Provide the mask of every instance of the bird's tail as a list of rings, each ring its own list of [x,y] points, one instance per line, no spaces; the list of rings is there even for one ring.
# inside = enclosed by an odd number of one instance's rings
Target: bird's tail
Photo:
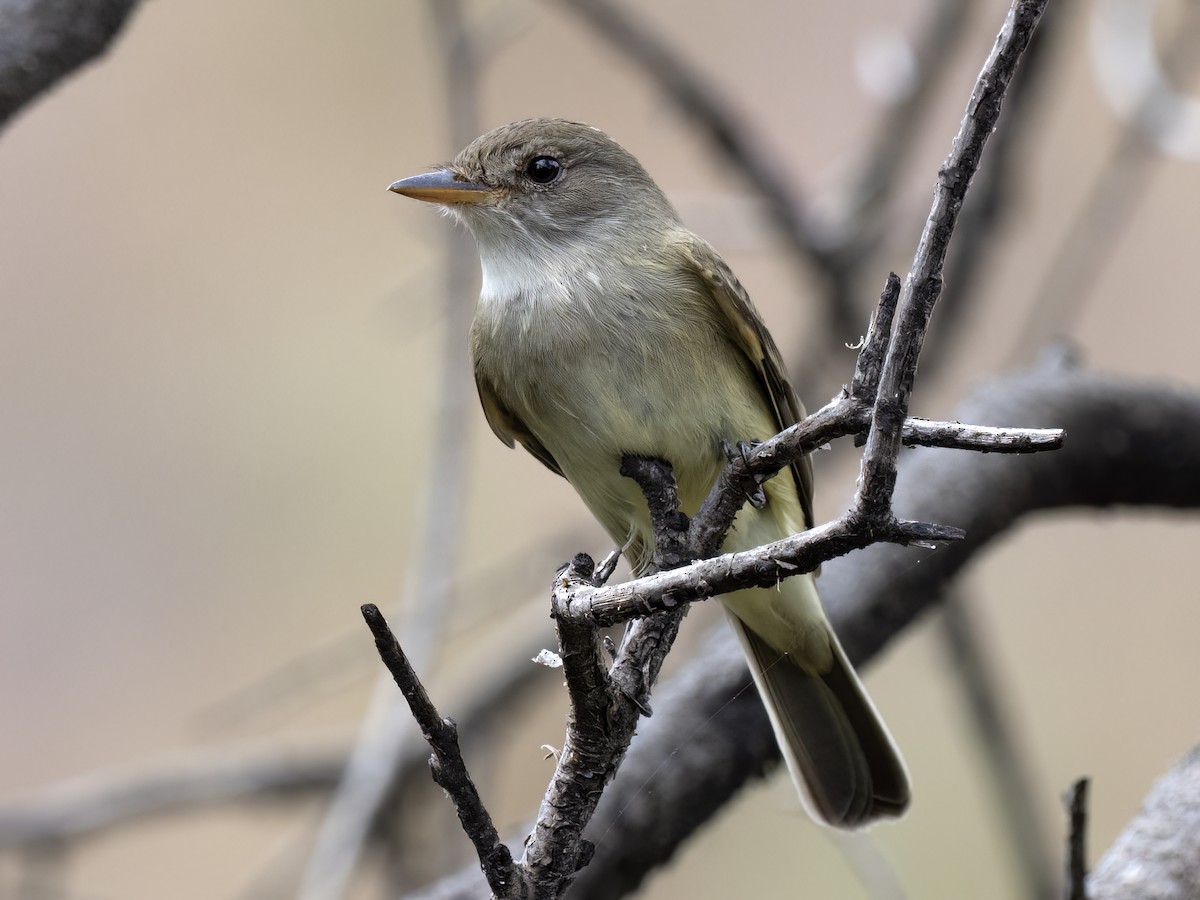
[[[780,748],[804,804],[813,817],[827,825],[848,829],[863,827],[878,819],[901,816],[910,802],[909,777],[902,757],[825,618],[811,575],[801,575],[782,581],[777,589],[744,590],[721,598],[746,653],[753,677],[770,717]]]

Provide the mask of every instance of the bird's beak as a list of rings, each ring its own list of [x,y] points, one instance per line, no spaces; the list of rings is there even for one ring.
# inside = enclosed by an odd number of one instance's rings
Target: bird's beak
[[[478,204],[486,201],[493,193],[493,189],[488,186],[456,179],[455,175],[451,170],[444,169],[414,176],[397,181],[389,186],[389,190],[405,196],[424,201],[443,204]]]

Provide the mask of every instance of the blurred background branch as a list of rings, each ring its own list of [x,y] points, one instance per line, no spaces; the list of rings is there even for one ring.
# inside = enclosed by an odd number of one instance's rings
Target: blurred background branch
[[[407,627],[430,661],[504,834],[525,826],[530,790],[549,774],[540,745],[561,733],[561,679],[526,661],[550,640],[543,597],[506,620],[499,610],[548,579],[547,551],[529,551],[529,535],[552,534],[557,561],[605,544],[524,459],[469,437],[479,425],[463,351],[475,256],[457,245],[441,270],[443,224],[407,218],[381,195],[388,181],[448,155],[488,125],[554,112],[601,125],[633,149],[673,194],[701,189],[719,211],[715,235],[791,355],[806,400],[828,396],[851,366],[842,346],[862,334],[878,278],[911,243],[965,83],[986,45],[990,4],[928,0],[911,8],[806,11],[764,0],[743,8],[589,0],[430,4],[432,32],[412,9],[143,5],[111,59],[52,95],[45,89],[121,35],[133,3],[0,2],[0,216],[4,217],[0,416],[7,424],[0,480],[6,601],[0,665],[10,737],[0,821],[0,894],[22,897],[109,895],[291,897],[324,809],[362,701],[362,669],[328,635],[353,631],[358,603],[387,596],[400,566],[417,617]],[[1062,517],[1011,533],[1012,495],[1038,490],[1045,505],[1069,503],[1058,480],[1008,488],[996,456],[961,474],[934,451],[909,451],[902,481],[945,485],[936,508],[962,512],[990,504],[969,548],[827,565],[821,587],[854,654],[876,658],[887,634],[906,633],[871,685],[914,763],[919,802],[908,821],[874,836],[913,895],[943,895],[986,882],[992,897],[1041,895],[1061,841],[1046,837],[1057,786],[1093,774],[1092,842],[1109,844],[1150,778],[1193,734],[1184,687],[1200,676],[1180,641],[1200,625],[1178,564],[1196,537],[1191,520]],[[948,408],[976,381],[1068,329],[1101,370],[1157,377],[1153,383],[1045,369],[982,390],[1005,425],[1031,407],[1137,420],[1071,435],[1069,483],[1106,502],[1189,504],[1192,398],[1165,382],[1200,383],[1188,336],[1200,326],[1186,289],[1198,176],[1161,152],[1184,106],[1144,101],[1161,120],[1107,110],[1084,65],[1087,18],[1122,6],[1057,0],[1019,77],[946,264],[947,289],[919,374],[932,404]],[[802,868],[814,896],[855,890],[777,792],[743,790],[774,765],[749,680],[698,609],[679,640],[704,660],[670,674],[591,833],[612,880],[575,887],[579,896],[615,896],[669,858],[683,861],[642,888],[647,898],[777,892],[779,875]],[[308,863],[353,896],[387,881],[397,895],[460,865],[416,744],[405,737],[377,755],[369,802],[348,804],[351,827]],[[1195,21],[1191,5],[1160,0],[1162,62],[1176,99],[1186,94]],[[972,711],[1015,742],[1017,761],[978,763],[958,732],[953,691],[973,683]],[[941,584],[953,584],[957,659],[986,665],[977,682],[927,645],[942,632],[909,627]],[[820,502],[839,503],[853,477],[839,451],[817,454]],[[1026,839],[1021,864],[993,823],[1003,817],[986,785],[1012,784],[1009,840]],[[1170,634],[1130,628],[1129,603],[1160,606]],[[739,229],[735,194],[756,195],[767,227]],[[1089,634],[1065,655],[1054,636],[1086,614]],[[677,798],[699,777],[714,785],[698,809]],[[1130,869],[1100,863],[1091,890],[1118,883]],[[44,649],[43,634],[77,648],[70,661]],[[1152,859],[1141,817],[1131,855]],[[445,402],[435,380],[459,379],[458,401]],[[735,889],[721,853],[745,857]],[[250,740],[214,739],[213,730],[263,733]],[[1098,65],[1120,72],[1128,61],[1102,51]],[[432,436],[456,416],[459,441]],[[29,788],[90,772],[45,793]],[[1005,532],[1002,549],[977,552]]]
[[[421,536],[421,554],[407,575],[396,630],[403,635],[413,669],[430,671],[446,642],[446,627],[451,607],[453,575],[460,567],[468,492],[469,417],[475,412],[474,383],[463,345],[475,309],[471,299],[476,275],[467,237],[459,231],[449,231],[445,239],[445,296],[449,298],[443,322],[443,345],[437,383],[436,419],[429,438],[434,448],[426,478]],[[302,900],[339,900],[347,891],[362,852],[394,786],[407,746],[422,739],[386,672],[378,677],[370,708],[320,830],[306,871],[301,892]],[[463,146],[479,131],[479,73],[475,50],[458,0],[431,0],[427,5],[441,61],[451,146]]]
[[[6,125],[13,115],[25,105],[81,66],[103,54],[122,29],[137,4],[137,0],[0,0],[0,128]]]

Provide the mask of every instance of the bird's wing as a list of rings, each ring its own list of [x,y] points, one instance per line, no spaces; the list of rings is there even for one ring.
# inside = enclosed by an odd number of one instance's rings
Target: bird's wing
[[[514,413],[504,405],[491,383],[480,372],[476,366],[475,376],[478,394],[488,423],[498,438],[509,447],[513,447],[515,442],[519,442],[525,449],[552,471],[560,476],[564,474],[552,455],[541,442],[536,439]]]
[[[685,260],[716,300],[717,306],[723,315],[733,342],[746,356],[758,377],[760,385],[774,412],[777,430],[781,431],[802,419],[806,413],[789,379],[779,351],[747,293],[731,270],[712,247],[694,235],[688,234],[682,245]],[[813,523],[812,501],[813,481],[811,459],[806,455],[791,467],[798,487],[806,523],[810,528]]]

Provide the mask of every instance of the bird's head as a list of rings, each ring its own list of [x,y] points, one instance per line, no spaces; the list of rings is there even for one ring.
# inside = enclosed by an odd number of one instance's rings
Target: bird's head
[[[475,237],[486,265],[490,254],[516,255],[550,262],[566,248],[584,248],[593,254],[652,232],[678,225],[678,217],[669,202],[635,157],[598,129],[562,119],[536,118],[516,122],[485,133],[460,152],[452,162],[433,171],[395,182],[389,188],[398,194],[437,204],[468,227]]]

